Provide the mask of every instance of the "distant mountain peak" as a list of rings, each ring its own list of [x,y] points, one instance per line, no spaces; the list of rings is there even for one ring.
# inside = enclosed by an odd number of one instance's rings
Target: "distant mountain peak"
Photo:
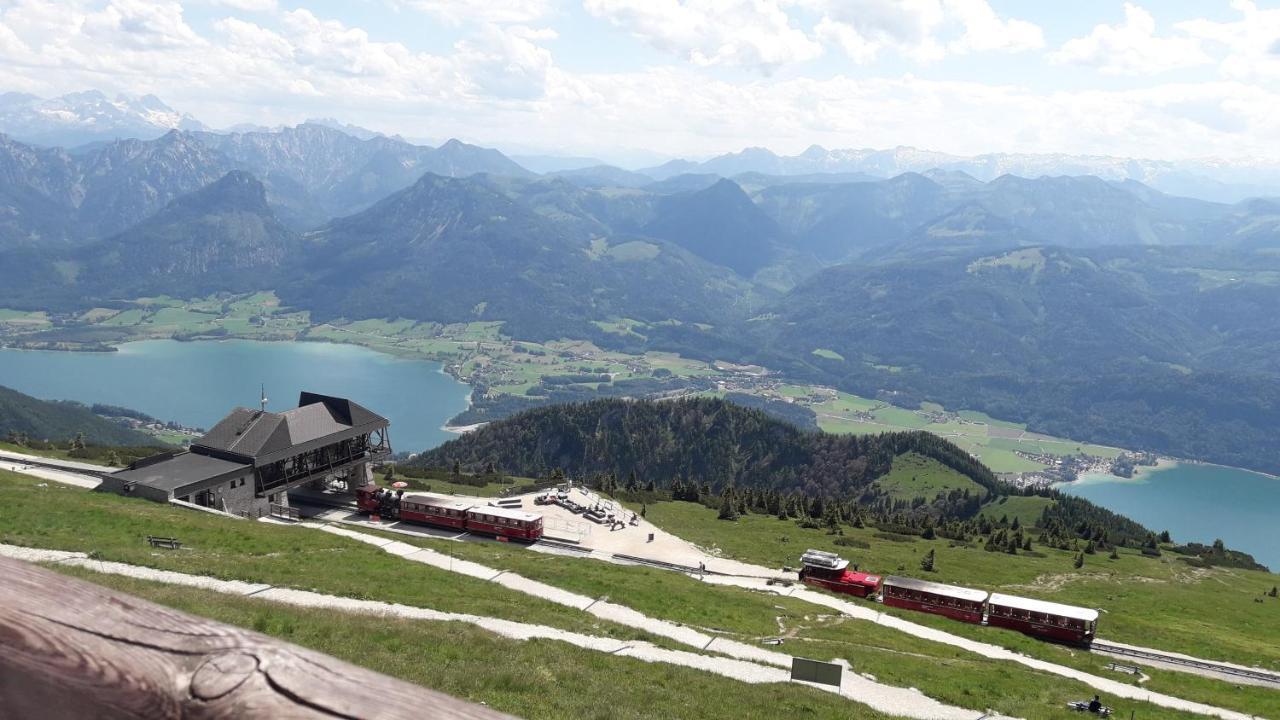
[[[153,139],[172,129],[201,130],[205,126],[189,115],[176,111],[154,95],[135,97],[121,94],[112,99],[95,89],[45,99],[32,95],[8,93],[0,98],[0,130],[28,143],[68,147],[122,138]]]

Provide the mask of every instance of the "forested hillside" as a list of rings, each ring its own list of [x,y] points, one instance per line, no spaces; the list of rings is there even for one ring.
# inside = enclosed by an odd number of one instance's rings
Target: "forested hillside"
[[[1079,252],[1050,248],[1031,248],[1003,253],[906,260],[869,266],[845,265],[826,270],[798,287],[749,328],[762,341],[762,362],[789,363],[788,371],[871,397],[889,392],[894,402],[910,407],[924,399],[1022,422],[1045,433],[1275,471],[1279,454],[1280,398],[1273,379],[1278,368],[1267,336],[1275,331],[1280,289],[1266,280],[1275,261],[1259,257],[1251,269],[1225,263],[1220,269],[1204,266],[1227,258],[1203,251],[1146,249]],[[814,348],[830,348],[841,360],[812,356]]]
[[[804,431],[759,411],[716,399],[698,398],[667,401],[602,400],[534,409],[488,425],[422,455],[417,462],[430,467],[452,467],[456,461],[465,469],[480,471],[492,464],[500,471],[526,475],[544,475],[555,468],[578,477],[607,473],[623,479],[634,473],[640,482],[668,488],[677,477],[719,492],[729,486],[769,488],[815,496],[847,497],[855,494],[889,471],[894,457],[909,452],[932,458],[995,493],[1001,488],[991,471],[947,440],[926,432],[889,433],[872,436],[835,435]]]
[[[963,540],[992,532],[993,523],[1007,527],[1008,499],[1035,503],[1036,514],[1026,521],[1045,530],[1041,543],[1067,548],[1092,540],[1100,546],[1155,544],[1155,534],[1137,523],[1080,499],[1044,489],[1037,497],[1019,498],[1022,493],[1000,482],[988,468],[949,441],[924,431],[857,436],[805,431],[765,413],[715,398],[689,398],[671,401],[601,400],[536,408],[496,421],[421,455],[411,464],[448,472],[501,473],[540,477],[565,475],[607,491],[632,493],[634,498],[692,500],[733,512],[759,512],[826,522],[869,522],[887,531],[931,537],[933,532]],[[1014,536],[1008,535],[996,550],[1004,551]],[[1019,532],[1016,545],[1025,543]]]
[[[146,446],[156,444],[154,439],[142,433],[112,422],[96,415],[83,405],[77,403],[44,401],[0,386],[0,440],[8,439],[12,434],[35,440],[66,441],[82,434],[86,444]]]

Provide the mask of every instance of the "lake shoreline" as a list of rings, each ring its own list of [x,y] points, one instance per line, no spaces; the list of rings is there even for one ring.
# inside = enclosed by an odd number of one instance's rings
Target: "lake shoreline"
[[[215,343],[150,339],[121,343],[114,353],[0,350],[0,373],[7,387],[38,398],[125,407],[191,427],[211,427],[235,406],[257,408],[260,386],[265,385],[269,396],[276,399],[270,409],[292,408],[301,390],[349,397],[392,420],[392,438],[406,452],[422,452],[455,437],[440,428],[470,403],[471,387],[446,372],[440,361],[387,353],[355,343],[302,342],[219,337]]]

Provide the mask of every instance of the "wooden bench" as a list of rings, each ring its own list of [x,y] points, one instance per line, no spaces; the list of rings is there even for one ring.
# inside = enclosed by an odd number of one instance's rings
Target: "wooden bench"
[[[269,637],[195,616],[12,559],[0,558],[0,637],[5,638],[0,658],[0,717],[54,720],[101,720],[105,718],[289,718],[293,720],[331,720],[335,718],[374,717],[395,720],[509,720],[509,716]]]
[[[1108,668],[1117,672],[1123,672],[1135,675],[1141,675],[1143,671],[1139,667],[1112,662],[1108,664]]]
[[[170,549],[180,549],[182,544],[177,538],[169,537],[151,536],[149,534],[146,538],[147,542],[153,547],[162,547]]]

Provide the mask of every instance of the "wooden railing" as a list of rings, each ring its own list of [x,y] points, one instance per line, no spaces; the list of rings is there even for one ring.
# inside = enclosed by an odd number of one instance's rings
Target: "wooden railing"
[[[487,720],[510,717],[437,692],[406,683],[276,639],[187,614],[15,560],[0,557],[0,718],[42,718],[50,720],[112,719],[357,718]]]

